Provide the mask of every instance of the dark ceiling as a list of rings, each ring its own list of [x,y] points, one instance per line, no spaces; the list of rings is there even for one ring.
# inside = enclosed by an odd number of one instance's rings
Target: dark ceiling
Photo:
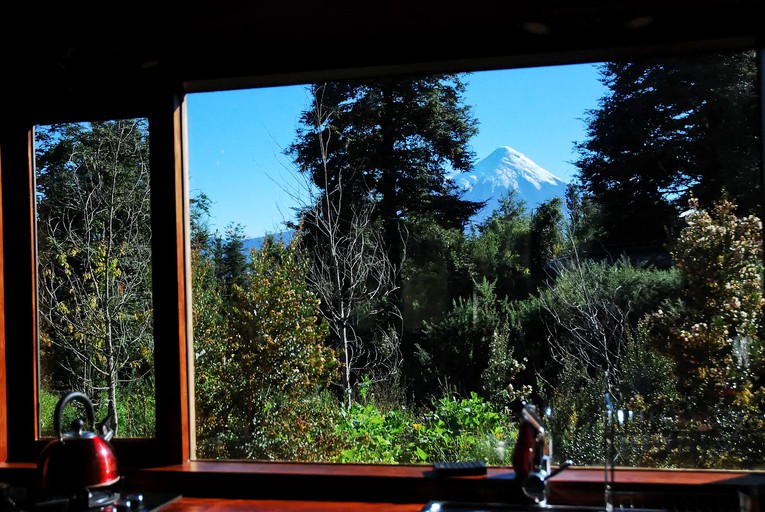
[[[2,86],[6,109],[26,104],[25,99],[50,96],[59,100],[107,89],[124,92],[154,87],[159,83],[195,90],[245,85],[249,76],[253,84],[281,83],[322,72],[358,74],[371,67],[405,70],[426,63],[445,70],[469,60],[475,66],[550,64],[601,59],[627,51],[634,53],[693,49],[722,44],[736,48],[762,44],[761,0],[645,0],[641,1],[549,0],[469,0],[462,3],[426,0],[299,2],[286,0],[266,3],[235,0],[168,2],[157,0],[152,4],[145,2],[108,5],[66,1],[47,8],[35,2],[4,17],[8,28],[0,30],[3,72]]]

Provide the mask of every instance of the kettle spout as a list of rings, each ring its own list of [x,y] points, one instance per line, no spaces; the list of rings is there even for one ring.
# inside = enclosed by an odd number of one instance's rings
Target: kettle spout
[[[110,415],[96,425],[98,431],[101,438],[108,442],[111,440],[114,434],[114,419],[112,415]]]

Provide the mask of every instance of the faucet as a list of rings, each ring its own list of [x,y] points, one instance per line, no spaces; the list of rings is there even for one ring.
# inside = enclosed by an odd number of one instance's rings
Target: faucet
[[[555,469],[551,471],[552,453],[552,446],[541,419],[537,414],[535,406],[523,403],[520,409],[520,417],[521,421],[513,455],[513,467],[517,478],[522,479],[521,487],[525,495],[540,505],[545,505],[547,500],[547,480],[574,463],[568,460]]]
[[[610,392],[606,391],[605,395],[606,409],[605,427],[604,431],[605,435],[605,473],[604,490],[605,512],[613,512],[613,488],[615,480],[615,464],[616,454],[614,454],[614,406]]]

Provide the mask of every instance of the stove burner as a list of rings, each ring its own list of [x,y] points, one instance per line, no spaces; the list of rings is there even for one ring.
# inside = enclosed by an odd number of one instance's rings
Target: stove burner
[[[84,489],[71,494],[61,493],[35,494],[24,488],[11,487],[6,484],[0,483],[0,491],[2,495],[0,502],[0,512],[154,512],[180,496],[178,494],[156,493],[132,493],[122,492],[121,485],[105,488],[98,488]]]
[[[78,489],[72,492],[58,491],[43,492],[38,494],[29,494],[27,500],[21,502],[21,510],[36,512],[69,512],[92,511],[100,510],[106,512],[118,506],[121,500],[121,490],[124,485],[122,479],[112,485],[107,487]]]
[[[120,500],[120,493],[108,490],[87,489],[72,496],[70,500],[70,505],[73,510],[81,510],[105,507],[108,505],[116,505]]]

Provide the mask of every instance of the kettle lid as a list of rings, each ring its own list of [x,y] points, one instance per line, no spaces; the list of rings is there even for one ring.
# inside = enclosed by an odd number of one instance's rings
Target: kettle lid
[[[59,432],[59,436],[62,441],[81,439],[91,439],[98,436],[93,432],[84,430],[85,424],[85,420],[82,418],[78,418],[70,424],[71,431],[63,433]]]

